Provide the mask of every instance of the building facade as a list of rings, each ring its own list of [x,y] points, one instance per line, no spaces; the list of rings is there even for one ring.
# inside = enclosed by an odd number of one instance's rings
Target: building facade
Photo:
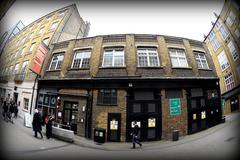
[[[24,113],[32,113],[32,111],[35,107],[37,84],[38,75],[31,70],[32,65],[40,46],[44,45],[46,47],[51,48],[53,43],[59,42],[71,39],[74,39],[87,36],[89,28],[89,23],[83,21],[78,12],[75,4],[68,6],[52,12],[38,19],[22,29],[21,31],[9,39],[6,44],[0,58],[0,93],[1,99],[9,95],[15,100],[19,106],[19,115],[23,117]]]
[[[239,11],[240,7],[238,1],[226,0],[224,4],[223,8],[219,16],[216,15],[217,19],[208,35],[206,37],[204,41],[207,45],[212,56],[217,73],[220,80],[220,84],[222,99],[222,104],[224,109],[224,115],[240,109],[240,49],[240,20],[239,22],[240,17],[240,13]]]
[[[217,124],[221,121],[222,112],[219,82],[212,59],[205,44],[194,40],[175,37],[158,35],[123,34],[121,35],[110,35],[91,37],[78,39],[56,43],[47,55],[42,71],[42,76],[38,84],[38,98],[36,103],[38,108],[46,115],[50,112],[56,114],[57,122],[64,124],[70,127],[77,135],[89,138],[94,138],[94,128],[102,128],[106,130],[106,141],[131,141],[131,134],[134,120],[140,127],[140,134],[141,140],[146,141],[165,139],[171,138],[173,130],[179,130],[180,136],[197,132]],[[57,98],[57,103],[53,100]]]

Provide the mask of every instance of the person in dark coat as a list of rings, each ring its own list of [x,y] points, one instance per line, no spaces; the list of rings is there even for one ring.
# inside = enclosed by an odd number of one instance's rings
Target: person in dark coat
[[[14,101],[12,100],[10,101],[9,112],[9,118],[12,123],[13,123],[13,114],[15,109],[14,108]]]
[[[52,127],[54,119],[54,116],[49,115],[46,119],[45,121],[46,125],[46,135],[47,139],[51,138],[52,136]]]
[[[3,114],[4,120],[8,121],[7,112],[8,114],[8,106],[6,101],[4,101],[3,104]]]
[[[37,137],[37,133],[39,133],[41,137],[42,140],[43,136],[41,132],[42,130],[42,118],[40,114],[36,108],[35,111],[33,118],[32,127],[33,125],[33,130],[35,133],[35,137]]]
[[[132,135],[132,139],[133,147],[131,148],[135,149],[136,148],[135,145],[136,143],[139,144],[140,147],[142,147],[142,145],[138,136],[139,132],[139,127],[136,121],[134,121],[134,122],[133,126],[134,124],[133,130],[131,134]]]

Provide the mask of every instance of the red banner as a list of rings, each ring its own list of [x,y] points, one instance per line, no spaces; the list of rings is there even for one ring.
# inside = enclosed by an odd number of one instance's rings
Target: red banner
[[[39,46],[33,59],[32,62],[30,70],[31,70],[35,73],[39,75],[40,75],[41,69],[45,58],[47,53],[49,50],[45,45],[41,43]]]

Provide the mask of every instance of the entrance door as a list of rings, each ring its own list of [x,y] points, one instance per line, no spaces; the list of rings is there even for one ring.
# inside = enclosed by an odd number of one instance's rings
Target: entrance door
[[[108,116],[108,129],[107,134],[108,132],[107,137],[108,141],[120,142],[121,128],[121,114],[119,113],[109,113]]]
[[[133,122],[136,121],[139,127],[139,136],[141,140],[142,141],[146,141],[157,140],[161,139],[161,100],[157,91],[151,90],[153,91],[146,91],[143,90],[139,91],[134,91],[132,97],[131,94],[128,98],[127,103],[128,104],[127,109],[127,141],[131,141],[132,139],[131,135],[134,125],[133,127]]]
[[[64,103],[63,114],[63,124],[69,125],[71,129],[72,130],[73,130],[76,135],[77,133],[77,125],[78,109],[78,103],[76,102],[65,101]]]
[[[14,96],[13,99],[16,104],[18,101],[18,93],[14,92]]]
[[[235,111],[239,109],[239,102],[238,97],[235,97],[231,99],[230,102],[231,108],[231,112]]]

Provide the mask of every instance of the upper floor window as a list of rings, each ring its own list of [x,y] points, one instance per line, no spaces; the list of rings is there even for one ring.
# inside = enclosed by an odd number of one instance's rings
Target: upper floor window
[[[52,58],[51,64],[50,65],[49,70],[57,70],[61,69],[61,66],[64,58],[64,54],[62,53],[58,54],[54,54]]]
[[[157,50],[156,48],[139,48],[137,49],[138,57],[138,66],[141,67],[153,67],[160,66],[159,61]]]
[[[16,74],[18,72],[19,68],[19,64],[16,64],[15,66],[14,73]]]
[[[98,96],[97,103],[103,105],[117,105],[117,91],[114,89],[100,89],[98,92]]]
[[[29,51],[32,52],[36,44],[35,42],[33,43],[32,44]]]
[[[42,42],[48,46],[49,42],[49,37],[45,38],[44,38]]]
[[[104,49],[103,61],[102,66],[105,67],[117,67],[124,66],[124,48],[111,48],[107,49]]]
[[[231,40],[228,44],[228,47],[231,53],[231,55],[232,55],[234,60],[237,60],[239,57],[239,55],[235,47],[235,46]]]
[[[220,43],[216,36],[217,35],[213,32],[215,31],[211,31],[208,38],[209,38],[209,40],[215,52],[220,46]]]
[[[58,24],[58,22],[54,22],[51,26],[50,30],[55,30],[57,28]]]
[[[89,50],[79,50],[75,52],[71,68],[89,68],[90,61],[91,51]]]
[[[194,52],[198,67],[198,68],[207,69],[209,68],[208,65],[206,58],[204,54],[205,53],[197,52],[196,51]]]
[[[188,67],[188,65],[184,50],[182,49],[169,49],[170,56],[172,64],[172,67]]]
[[[224,51],[222,51],[218,56],[218,60],[220,64],[222,71],[223,71],[230,66],[229,65],[229,64],[226,56]]]
[[[66,11],[64,10],[65,11],[60,11],[58,16],[64,16],[64,15]]]
[[[40,28],[40,29],[38,33],[39,35],[43,33],[44,29],[44,27]]]
[[[232,89],[232,87],[233,89],[235,85],[234,82],[233,76],[231,72],[229,73],[225,76],[224,77],[225,82],[226,86],[226,89],[227,91]]]
[[[217,27],[221,36],[224,40],[229,36],[229,33],[225,26],[218,21],[217,23]]]
[[[228,16],[226,20],[227,24],[230,26],[232,26],[233,22],[234,23],[236,16],[232,11],[231,11]]]
[[[239,38],[240,37],[240,33],[239,28],[236,28],[234,34],[235,32],[235,35]]]
[[[28,62],[29,61],[24,61],[22,65],[21,73],[25,73],[26,71],[27,66]]]

